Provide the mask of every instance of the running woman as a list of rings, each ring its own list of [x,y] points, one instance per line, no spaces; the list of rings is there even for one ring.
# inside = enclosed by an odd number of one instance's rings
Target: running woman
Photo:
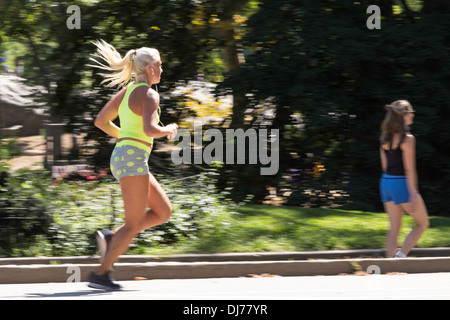
[[[120,184],[125,213],[124,224],[115,231],[105,231],[97,232],[97,238],[101,254],[101,263],[89,276],[89,286],[96,288],[108,290],[120,290],[120,286],[111,279],[109,275],[110,270],[119,256],[127,251],[134,237],[140,232],[149,228],[162,224],[168,220],[171,214],[171,204],[165,192],[149,170],[148,160],[153,144],[153,139],[165,137],[172,139],[176,135],[178,126],[174,123],[164,127],[159,125],[160,110],[159,105],[160,99],[159,94],[150,87],[160,82],[162,67],[161,59],[159,53],[156,49],[144,47],[134,50],[129,50],[123,58],[113,46],[102,40],[94,43],[97,48],[97,52],[94,56],[103,60],[106,64],[101,63],[91,57],[96,64],[92,66],[113,72],[103,75],[109,87],[119,86],[123,87],[102,109],[96,117],[95,125],[109,135],[118,139],[109,162],[111,171]],[[120,128],[113,123],[118,116],[120,120]],[[131,78],[135,78],[135,82],[130,82]]]
[[[410,251],[415,245],[423,233],[429,227],[428,213],[424,202],[418,190],[418,183],[416,167],[415,146],[415,137],[408,131],[408,127],[413,124],[414,114],[415,112],[409,102],[405,100],[398,100],[385,107],[387,111],[386,115],[381,125],[380,150],[381,164],[383,172],[380,182],[380,187],[381,199],[384,204],[385,210],[388,214],[390,222],[390,228],[387,239],[386,248],[386,256],[403,258],[407,256]],[[397,252],[397,240],[401,225],[402,215],[405,210],[414,220],[415,226],[406,238],[401,249]]]

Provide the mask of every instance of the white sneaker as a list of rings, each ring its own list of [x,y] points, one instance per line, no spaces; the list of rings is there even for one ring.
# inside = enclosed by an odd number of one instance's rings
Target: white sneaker
[[[403,253],[404,252],[399,251],[392,257],[395,258],[405,258],[408,256]]]

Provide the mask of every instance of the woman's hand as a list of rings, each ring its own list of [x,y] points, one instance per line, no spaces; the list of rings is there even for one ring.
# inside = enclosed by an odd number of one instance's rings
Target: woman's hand
[[[170,141],[174,140],[177,134],[178,125],[174,123],[167,125],[165,128],[169,130],[171,132],[167,135],[167,139]]]

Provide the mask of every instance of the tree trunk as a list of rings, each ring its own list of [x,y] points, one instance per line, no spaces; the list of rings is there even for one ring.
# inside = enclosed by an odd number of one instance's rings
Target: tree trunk
[[[225,21],[224,26],[222,29],[222,35],[225,43],[224,50],[224,58],[226,66],[230,73],[236,72],[240,69],[241,65],[241,61],[239,58],[239,52],[236,44],[235,37],[235,32],[232,19],[231,20]],[[245,95],[239,92],[238,92],[237,88],[232,88],[233,92],[233,111],[231,125],[232,128],[239,128],[243,127],[244,123],[244,114],[247,103]]]
[[[236,32],[234,18],[234,14],[239,11],[246,1],[230,1],[225,0],[220,2],[221,13],[220,16],[220,25],[224,47],[224,57],[225,63],[229,72],[231,73],[238,72],[244,62],[243,56],[240,54],[235,37]],[[235,128],[242,128],[244,125],[244,114],[247,103],[247,99],[243,93],[239,92],[238,88],[234,87],[232,88],[233,94],[233,113],[230,127]]]

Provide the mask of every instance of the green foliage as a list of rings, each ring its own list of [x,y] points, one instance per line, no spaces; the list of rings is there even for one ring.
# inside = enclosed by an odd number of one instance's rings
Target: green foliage
[[[389,221],[387,215],[378,213],[329,209],[292,207],[279,207],[247,204],[236,209],[236,213],[216,217],[217,224],[210,224],[208,228],[203,229],[197,238],[178,243],[171,249],[170,253],[241,252],[291,251],[337,250],[364,249],[371,248],[376,249],[384,247],[389,226]],[[445,247],[450,245],[450,219],[446,217],[430,217],[430,226],[421,238],[417,246],[426,248],[433,247]],[[404,216],[399,236],[399,242],[403,241],[414,225],[413,219],[409,216]]]
[[[50,256],[89,255],[96,254],[95,232],[104,228],[115,229],[123,223],[124,214],[119,183],[110,177],[101,182],[72,181],[53,183],[44,172],[19,171],[15,173],[8,171],[8,167],[2,163],[0,174],[0,255],[39,255]],[[171,181],[161,178],[160,182],[171,200],[173,211],[171,219],[166,223],[141,233],[132,247],[132,253],[142,253],[152,248],[176,243],[185,239],[196,238],[202,230],[210,228],[211,224],[218,225],[216,218],[225,214],[229,215],[235,206],[226,200],[227,194],[217,192],[212,178],[215,173],[211,171],[191,178],[187,181]]]
[[[235,206],[228,201],[229,193],[218,193],[214,185],[214,171],[192,178],[188,181],[170,181],[161,177],[159,180],[172,202],[173,212],[171,219],[166,223],[141,233],[133,244],[129,254],[159,254],[197,252],[246,252],[383,248],[389,224],[387,216],[379,213],[324,209],[251,205]],[[118,183],[108,178],[103,181],[90,182],[72,181],[53,184],[44,172],[26,171],[11,174],[3,164],[0,171],[0,256],[49,256],[96,255],[95,231],[106,228],[114,229],[123,223],[123,207]],[[444,217],[430,217],[431,226],[418,243],[419,247],[450,246],[449,232],[450,220]],[[412,218],[405,215],[400,235],[400,242],[414,225]]]
[[[5,163],[0,161],[0,255],[8,252],[14,248],[25,248],[34,243],[37,236],[47,233],[52,222],[52,218],[49,212],[48,202],[47,198],[48,194],[46,187],[49,180],[46,173],[42,173],[32,172],[28,170],[22,170],[15,172],[9,172],[9,166]]]
[[[196,239],[213,225],[222,225],[221,217],[232,214],[233,210],[237,206],[227,201],[227,192],[217,192],[214,178],[215,172],[213,171],[182,181],[175,181],[171,182],[164,179],[159,180],[165,191],[168,195],[171,201],[173,213],[170,219],[165,223],[161,225],[142,232],[134,245],[136,248],[131,252],[145,253],[148,248],[159,245],[173,245],[180,241],[182,242],[188,239]]]
[[[284,183],[282,176],[290,169],[312,169],[318,163],[324,165],[326,170],[321,180],[302,178],[301,185],[292,185],[293,189],[318,189],[314,184],[319,183],[330,190],[343,190],[352,196],[347,207],[369,210],[382,210],[378,190],[378,180],[381,172],[378,147],[379,126],[384,116],[384,105],[398,99],[408,99],[418,112],[412,129],[417,139],[417,159],[420,188],[431,214],[448,214],[449,199],[444,188],[450,181],[449,127],[445,125],[450,111],[448,86],[450,61],[449,47],[450,39],[449,11],[437,10],[413,12],[407,11],[383,18],[381,30],[367,30],[366,25],[368,0],[350,3],[343,0],[329,1],[262,0],[259,9],[248,21],[248,32],[242,41],[246,49],[246,63],[221,85],[240,89],[242,94],[253,94],[255,105],[270,98],[276,109],[276,116],[271,127],[279,128],[282,136],[280,148],[280,173],[270,183]],[[293,136],[288,133],[293,124],[294,114],[300,114],[302,126],[298,135]],[[250,175],[243,176],[239,173],[239,181],[249,179]],[[299,198],[289,200],[299,205]],[[298,197],[299,192],[293,192],[291,196]]]
[[[14,157],[19,156],[22,154],[21,150],[17,146],[17,142],[18,138],[17,137],[13,137],[7,138],[3,137],[0,141],[0,160],[8,160]]]
[[[105,183],[78,181],[73,181],[69,182],[64,182],[50,187],[53,196],[49,201],[50,208],[49,212],[53,218],[53,222],[45,235],[47,240],[44,245],[39,244],[45,248],[44,255],[52,256],[65,255],[87,255],[96,253],[95,231],[99,230],[117,227],[120,222],[119,218],[121,205],[120,201],[120,193],[116,190],[118,186]]]
[[[123,54],[129,49],[144,46],[156,47],[161,52],[164,65],[163,80],[160,87],[164,123],[185,121],[186,110],[169,94],[180,81],[187,81],[201,74],[205,79],[220,82],[217,92],[232,91],[234,102],[231,118],[233,126],[280,129],[280,170],[277,176],[260,176],[258,165],[224,165],[217,185],[224,190],[230,188],[232,198],[239,201],[252,194],[254,201],[262,201],[267,194],[267,186],[291,190],[287,204],[321,206],[330,204],[321,194],[335,190],[350,195],[349,199],[340,198],[331,205],[344,204],[348,208],[382,210],[378,192],[380,169],[378,150],[379,125],[384,115],[383,105],[398,99],[408,99],[417,111],[413,132],[417,139],[417,160],[420,188],[431,214],[448,215],[449,199],[444,186],[450,184],[450,129],[446,124],[450,112],[448,87],[450,82],[450,2],[446,0],[364,1],[330,0],[304,1],[295,0],[227,1],[197,0],[152,1],[140,0],[84,1],[77,3],[81,10],[81,30],[68,30],[65,25],[69,1],[30,1],[10,0],[1,2],[0,21],[1,54],[18,47],[21,60],[25,61],[25,76],[30,82],[45,86],[48,92],[41,97],[53,112],[70,123],[84,123],[83,130],[99,144],[101,152],[91,160],[100,165],[109,155],[107,137],[92,126],[92,120],[114,91],[100,87],[101,78],[98,71],[85,66],[94,49],[92,41],[101,38],[111,43]],[[366,8],[372,4],[379,4],[383,15],[380,30],[368,30]],[[286,179],[291,169],[312,171],[320,163],[327,170],[318,178],[302,173],[298,179]],[[265,110],[273,111],[274,117],[261,120]],[[19,58],[18,52],[11,59]]]

